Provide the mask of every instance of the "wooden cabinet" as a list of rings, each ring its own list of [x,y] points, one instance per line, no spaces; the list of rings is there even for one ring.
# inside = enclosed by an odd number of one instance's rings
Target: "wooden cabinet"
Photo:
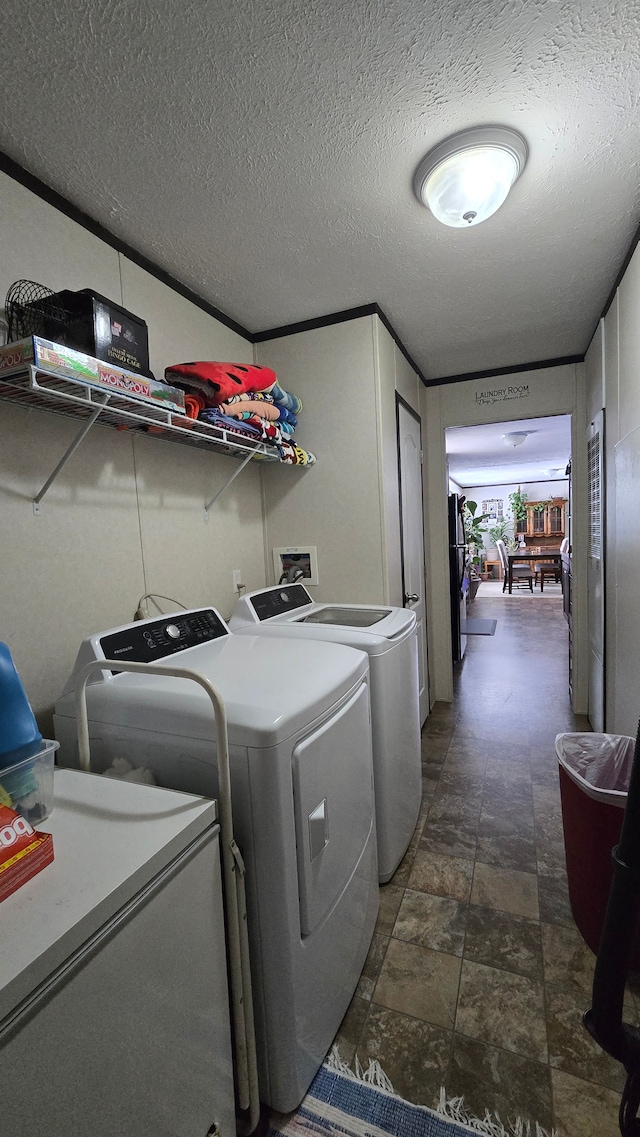
[[[555,500],[554,502],[548,503],[545,510],[546,524],[546,535],[557,537],[561,540],[564,536],[565,532],[565,500]]]
[[[526,502],[526,518],[519,519],[516,526],[516,534],[522,534],[527,538],[553,538],[560,542],[564,536],[565,526],[565,511],[566,499],[555,499],[545,502]]]
[[[547,506],[541,503],[532,503],[527,505],[527,536],[540,537],[547,535],[547,525],[548,521],[547,514]]]

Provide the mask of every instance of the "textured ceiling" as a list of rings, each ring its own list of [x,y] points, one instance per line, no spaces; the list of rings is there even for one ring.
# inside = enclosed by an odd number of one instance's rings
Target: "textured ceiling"
[[[134,3],[81,0],[5,0],[0,55],[0,148],[118,236],[253,332],[376,301],[427,378],[574,354],[584,352],[640,219],[638,77],[638,0],[349,0],[184,0],[138,0]],[[504,208],[477,229],[453,230],[440,225],[412,196],[414,168],[433,145],[459,129],[484,124],[506,124],[525,134],[531,156]]]
[[[571,416],[565,415],[469,427],[446,429],[446,450],[450,476],[463,488],[535,481],[556,481],[564,478],[566,467],[571,455]],[[517,446],[508,445],[503,438],[505,434],[525,431],[528,436]]]

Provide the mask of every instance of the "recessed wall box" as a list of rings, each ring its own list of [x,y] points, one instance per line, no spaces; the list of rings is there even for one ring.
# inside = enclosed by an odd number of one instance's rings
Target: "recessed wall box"
[[[317,546],[297,546],[295,547],[273,548],[273,556],[275,579],[276,583],[280,581],[281,576],[296,566],[302,567],[303,573],[304,584],[318,585]]]

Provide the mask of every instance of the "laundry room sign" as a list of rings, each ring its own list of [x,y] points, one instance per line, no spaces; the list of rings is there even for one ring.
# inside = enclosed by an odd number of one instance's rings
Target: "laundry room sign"
[[[500,387],[496,386],[475,391],[475,400],[477,405],[492,405],[509,401],[525,399],[529,397],[529,384],[524,383],[520,384],[511,384]]]

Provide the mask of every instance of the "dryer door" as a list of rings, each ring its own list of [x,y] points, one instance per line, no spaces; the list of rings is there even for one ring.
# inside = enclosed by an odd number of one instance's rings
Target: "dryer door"
[[[316,731],[299,742],[293,752],[293,775],[301,928],[303,936],[310,934],[332,909],[353,876],[374,824],[374,808],[370,718],[368,686],[363,683],[345,705]]]

